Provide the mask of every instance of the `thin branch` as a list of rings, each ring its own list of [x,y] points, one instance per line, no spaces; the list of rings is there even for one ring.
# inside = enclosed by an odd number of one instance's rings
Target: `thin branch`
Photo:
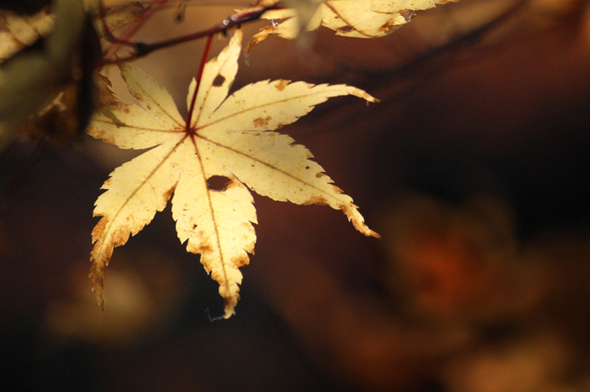
[[[282,8],[279,4],[254,10],[248,10],[230,16],[221,22],[208,29],[187,35],[169,39],[154,43],[144,43],[140,42],[134,43],[125,43],[136,51],[126,57],[113,59],[107,59],[111,56],[106,55],[101,65],[111,64],[120,62],[134,60],[145,56],[154,51],[214,35],[221,33],[226,34],[228,30],[246,23],[252,22],[259,19],[263,13],[269,10]]]
[[[146,6],[145,10],[140,20],[128,27],[118,38],[111,35],[114,42],[111,46],[109,46],[103,54],[103,61],[101,62],[100,66],[111,63],[118,62],[116,61],[112,61],[104,60],[113,56],[120,47],[124,45],[126,46],[135,47],[134,43],[129,42],[129,40],[157,10],[158,6],[164,5],[169,0],[155,0]]]

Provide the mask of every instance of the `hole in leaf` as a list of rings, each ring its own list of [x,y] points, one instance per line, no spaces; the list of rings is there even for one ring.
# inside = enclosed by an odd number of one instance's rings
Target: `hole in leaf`
[[[337,28],[337,31],[344,33],[348,33],[354,31],[355,29],[355,28],[349,25],[348,25],[341,27]]]
[[[225,77],[219,74],[214,80],[212,84],[213,86],[218,87],[222,86],[225,81]]]
[[[207,181],[207,185],[209,190],[214,191],[224,191],[226,190],[228,185],[231,181],[229,178],[222,176],[211,176]]]

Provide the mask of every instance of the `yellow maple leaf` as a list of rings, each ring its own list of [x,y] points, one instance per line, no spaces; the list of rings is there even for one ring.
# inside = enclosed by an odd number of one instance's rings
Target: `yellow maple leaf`
[[[181,117],[171,97],[164,88],[139,70],[127,64],[120,65],[122,75],[139,106],[118,101],[112,102],[95,116],[88,130],[90,135],[123,148],[151,149],[113,171],[103,186],[106,191],[97,199],[94,216],[103,216],[92,232],[94,245],[91,255],[93,263],[90,274],[99,303],[103,305],[103,277],[114,248],[123,244],[151,221],[157,211],[162,211],[173,193],[172,212],[180,242],[187,242],[187,251],[200,254],[203,266],[220,285],[219,292],[225,300],[225,318],[230,317],[239,298],[238,292],[242,277],[238,268],[249,262],[248,253],[253,253],[256,237],[252,223],[256,223],[256,214],[251,193],[245,185],[259,194],[281,201],[289,201],[299,204],[324,204],[343,211],[356,229],[368,236],[379,236],[366,226],[352,199],[335,186],[319,164],[311,160],[312,154],[288,136],[271,131],[293,122],[332,96],[354,95],[372,102],[377,101],[363,90],[344,85],[318,85],[282,80],[260,82],[248,85],[228,97],[228,91],[237,73],[242,34],[238,29],[229,44],[217,57],[206,64],[198,90],[195,81],[191,83],[187,100],[190,109],[194,97],[194,111],[187,121]],[[220,176],[228,180],[225,189],[217,190],[208,185],[208,180]]]
[[[302,22],[299,14],[300,8],[291,8],[271,10],[264,13],[261,18],[280,22],[274,22],[272,26],[264,28],[252,38],[247,47],[247,51],[251,50],[254,45],[262,41],[272,34],[288,39],[293,39],[298,36],[302,27],[309,31],[315,30],[321,25],[336,31],[336,35],[360,38],[373,38],[382,37],[390,34],[411,20],[416,11],[432,8],[439,4],[459,1],[457,0],[331,0],[318,3],[315,11]]]

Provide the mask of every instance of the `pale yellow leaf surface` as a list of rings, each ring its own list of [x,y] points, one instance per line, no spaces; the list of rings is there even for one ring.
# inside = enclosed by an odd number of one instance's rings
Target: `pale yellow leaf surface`
[[[249,263],[248,253],[254,253],[256,213],[250,189],[276,200],[305,204],[326,204],[345,213],[356,229],[368,236],[379,236],[366,226],[352,199],[335,186],[320,165],[309,159],[313,156],[304,146],[293,144],[293,138],[272,131],[294,122],[330,97],[354,95],[372,102],[377,101],[362,90],[342,85],[313,85],[282,80],[260,82],[246,86],[228,97],[228,92],[238,70],[237,62],[241,51],[242,32],[238,29],[229,44],[217,57],[206,64],[197,94],[189,126],[180,116],[169,94],[153,80],[139,70],[129,65],[121,65],[121,73],[138,105],[117,101],[105,103],[106,107],[98,111],[89,127],[89,134],[124,148],[152,149],[116,169],[102,187],[107,190],[97,200],[94,215],[102,217],[93,232],[94,247],[91,255],[93,288],[99,301],[103,305],[103,275],[115,247],[122,245],[152,220],[156,212],[164,209],[172,195],[172,212],[180,242],[187,243],[187,251],[201,255],[201,263],[220,286],[219,293],[225,300],[225,318],[232,316],[239,297],[239,286],[243,276],[238,268]],[[210,187],[207,182],[218,175],[228,180],[225,190]],[[190,87],[187,102],[190,107],[197,86],[194,80]]]
[[[411,20],[415,12],[432,8],[439,4],[459,1],[457,0],[331,0],[322,2],[318,5],[311,17],[306,17],[304,23],[305,30],[310,31],[317,29],[321,25],[336,31],[336,35],[359,38],[373,38],[382,37],[390,34]],[[272,34],[288,39],[293,39],[299,36],[301,25],[300,16],[297,9],[288,8],[267,11],[260,17],[274,21],[273,26],[264,28],[254,36],[248,45],[247,50],[251,50],[254,45],[262,41]]]

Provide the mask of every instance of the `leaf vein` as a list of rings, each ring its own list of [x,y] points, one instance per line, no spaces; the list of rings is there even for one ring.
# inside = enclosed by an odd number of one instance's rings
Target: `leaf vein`
[[[220,238],[219,229],[216,218],[215,211],[211,197],[211,192],[207,185],[207,179],[205,173],[204,165],[196,142],[193,142],[196,151],[196,155],[200,165],[200,172],[202,176],[203,183],[205,187],[208,201],[211,219],[213,223],[215,240],[217,249],[219,253],[220,262],[224,278],[224,284],[228,294],[230,291],[230,284],[226,270],[225,259],[222,247]]]
[[[99,123],[103,123],[116,126],[120,128],[120,127],[124,127],[132,129],[151,132],[170,133],[183,133],[185,129],[174,129],[170,130],[161,128],[157,129],[136,126],[132,125],[128,125],[124,123],[121,123],[124,125],[120,125],[113,121],[106,120],[100,119],[94,119],[93,122]]]
[[[144,185],[150,184],[150,180],[156,172],[157,172],[176,150],[181,143],[185,140],[183,140],[174,145],[174,146],[163,158],[156,166],[146,177],[134,190],[125,200],[109,221],[108,225],[105,229],[104,237],[107,238],[112,235],[111,230],[112,227],[121,213],[129,203],[137,194]],[[103,243],[100,248],[102,249],[106,243]]]
[[[242,115],[250,111],[256,111],[260,109],[278,104],[287,102],[303,98],[311,97],[312,96],[325,94],[325,92],[321,91],[314,92],[312,88],[311,93],[296,96],[263,104],[244,109],[245,110],[237,111],[233,112],[229,115],[216,120],[210,123],[197,127],[196,132],[222,122],[233,117],[237,117]],[[315,105],[309,105],[312,106],[317,106]]]
[[[302,179],[295,176],[273,165],[262,160],[235,149],[231,147],[209,139],[199,136],[203,141],[204,141],[225,149],[234,153],[245,157],[263,165],[284,175],[288,177],[314,189],[334,200],[338,201],[338,198],[311,183],[307,182]]]

